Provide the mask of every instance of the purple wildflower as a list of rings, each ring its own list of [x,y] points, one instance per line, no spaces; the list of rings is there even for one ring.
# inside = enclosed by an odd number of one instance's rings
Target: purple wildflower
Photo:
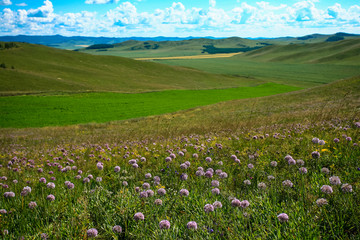
[[[144,216],[143,213],[139,212],[134,215],[134,220],[138,221],[139,220],[144,220]]]
[[[233,207],[237,207],[241,206],[241,201],[237,199],[233,199],[231,203],[232,208]]]
[[[215,180],[214,179],[211,183],[211,186],[216,187],[220,186],[219,185],[219,181]]]
[[[39,182],[42,183],[46,183],[46,179],[43,177],[39,179]]]
[[[209,171],[206,171],[205,173],[205,177],[210,178],[214,177],[213,176],[213,172]]]
[[[114,171],[115,172],[120,172],[120,167],[119,166],[115,166]]]
[[[160,229],[169,229],[170,227],[170,222],[167,220],[164,220],[160,221],[159,225]]]
[[[147,190],[146,190],[148,197],[150,197],[154,196],[154,192],[150,189],[149,189]]]
[[[246,185],[251,185],[251,181],[249,180],[244,180],[243,184],[244,183]]]
[[[187,227],[188,229],[192,229],[197,230],[197,223],[195,221],[191,221],[187,223]]]
[[[344,193],[348,192],[352,192],[353,191],[352,186],[352,185],[346,183],[341,186],[341,189]]]
[[[215,188],[211,190],[212,194],[217,195],[221,194],[220,193],[220,189],[219,188]]]
[[[161,189],[158,189],[157,193],[161,196],[164,196],[166,194],[166,190],[163,188],[159,188]]]
[[[53,182],[50,182],[47,184],[47,188],[54,189],[55,188],[55,184]]]
[[[286,213],[282,213],[277,216],[277,217],[280,222],[287,222],[289,219],[288,215]]]
[[[15,193],[13,192],[5,192],[3,196],[6,198],[11,198],[15,197]]]
[[[322,206],[328,204],[328,201],[326,199],[322,198],[321,198],[317,200],[316,199],[316,203],[318,206]]]
[[[207,213],[215,211],[214,210],[214,206],[210,204],[206,204],[204,207],[204,211]]]
[[[34,209],[37,205],[37,203],[33,201],[31,201],[28,206],[29,206],[30,209]]]
[[[31,194],[31,189],[32,191],[31,187],[27,186],[26,187],[25,186],[21,192],[21,196],[27,196],[30,192]]]
[[[307,173],[307,169],[305,167],[301,167],[300,169],[299,167],[299,172],[303,174],[306,174]]]
[[[247,208],[250,204],[249,201],[245,200],[244,200],[240,202],[240,206],[243,208]]]
[[[88,230],[87,233],[87,237],[91,238],[95,238],[98,234],[98,233],[97,229],[93,228],[92,228]]]
[[[289,180],[286,180],[282,182],[282,185],[286,187],[291,187],[289,188],[293,187],[293,183]]]
[[[265,190],[266,188],[266,184],[262,182],[261,181],[258,185],[258,188],[262,190]]]
[[[216,201],[212,204],[215,209],[220,208],[222,208],[222,203],[220,201]]]
[[[162,200],[160,199],[156,199],[154,203],[156,205],[162,205]]]
[[[119,225],[115,225],[112,229],[113,232],[116,233],[121,233],[122,231],[122,227]]]
[[[318,159],[320,157],[320,153],[317,151],[312,152],[311,154],[314,159]]]
[[[181,189],[179,192],[180,195],[183,196],[188,196],[189,195],[189,191],[186,189]]]
[[[55,196],[51,194],[49,195],[48,195],[46,199],[50,201],[54,201],[55,200]]]
[[[337,176],[333,176],[329,178],[330,183],[333,185],[340,185],[341,183],[340,178]]]
[[[331,186],[327,185],[323,185],[321,188],[321,191],[324,193],[329,194],[333,193],[333,190]]]
[[[180,179],[184,181],[188,179],[188,175],[185,173],[184,173],[180,175]]]

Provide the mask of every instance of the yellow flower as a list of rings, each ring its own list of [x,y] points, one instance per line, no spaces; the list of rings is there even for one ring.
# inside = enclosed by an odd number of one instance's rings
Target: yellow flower
[[[331,152],[327,149],[322,149],[321,152]]]

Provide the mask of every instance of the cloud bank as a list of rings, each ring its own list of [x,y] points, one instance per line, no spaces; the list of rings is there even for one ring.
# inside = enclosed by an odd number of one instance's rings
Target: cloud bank
[[[321,9],[316,6],[316,1],[299,1],[291,5],[283,4],[274,6],[264,0],[251,5],[243,1],[239,2],[233,9],[227,11],[216,7],[216,0],[209,0],[209,8],[198,8],[194,7],[188,8],[181,2],[173,2],[169,7],[162,9],[157,9],[152,12],[139,12],[134,4],[130,2],[121,2],[114,8],[103,14],[85,11],[72,13],[56,14],[51,0],[45,0],[42,5],[35,9],[20,9],[16,11],[6,8],[0,13],[0,35],[33,34],[43,35],[50,34],[96,36],[171,36],[217,36],[272,37],[288,35],[297,36],[316,32],[323,33],[330,33],[341,31],[360,33],[360,5],[354,5],[346,9],[339,3],[329,6],[325,9]],[[116,3],[118,0],[86,0],[86,4],[99,4]],[[10,0],[1,0],[0,5],[11,4]]]

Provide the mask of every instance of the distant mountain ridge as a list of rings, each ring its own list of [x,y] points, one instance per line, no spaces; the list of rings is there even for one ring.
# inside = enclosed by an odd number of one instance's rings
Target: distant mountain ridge
[[[165,37],[161,36],[155,37],[128,37],[124,38],[112,37],[94,37],[78,36],[74,36],[68,37],[60,35],[39,36],[23,35],[19,35],[15,36],[0,36],[0,41],[7,42],[22,42],[34,44],[39,44],[52,47],[63,49],[69,49],[71,50],[81,48],[81,45],[109,44],[114,44],[123,42],[131,40],[142,41],[179,41],[192,39],[196,39],[198,37],[187,37],[183,38],[175,37]],[[209,36],[208,39],[216,39]]]

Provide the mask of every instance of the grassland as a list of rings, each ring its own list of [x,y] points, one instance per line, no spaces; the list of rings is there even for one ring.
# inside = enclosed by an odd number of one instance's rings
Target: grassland
[[[269,83],[253,87],[247,87],[224,89],[200,90],[178,90],[132,94],[110,93],[93,93],[53,95],[38,95],[20,96],[0,97],[0,113],[2,117],[0,121],[0,127],[33,127],[56,126],[95,122],[97,123],[150,116],[173,112],[234,99],[252,98],[299,90],[299,88],[271,83]]]
[[[304,89],[271,83],[250,87],[221,89],[160,91],[137,94],[123,94],[114,92],[45,94],[0,97],[1,124],[5,127],[48,126],[41,128],[0,128],[0,239],[86,239],[97,235],[98,239],[344,239],[357,239],[360,234],[359,222],[360,210],[359,178],[360,138],[360,76],[341,80],[336,79],[358,74],[358,66],[338,64],[288,64],[281,61],[255,60],[233,57],[233,65],[226,66],[226,59],[191,60],[210,71],[223,71],[229,74],[247,74],[249,82],[274,81],[309,87]],[[47,55],[49,64],[34,64],[39,67],[33,72],[40,76],[43,67],[46,74],[50,74],[49,66],[53,66],[54,73],[63,71],[70,76],[80,71],[73,57],[83,57],[89,70],[102,62],[83,54],[61,52],[73,66],[57,68],[56,56],[40,54],[35,60]],[[141,66],[160,67],[156,64],[109,58],[108,62],[118,61],[119,65]],[[5,80],[13,80],[14,69],[4,69],[0,72],[10,74]],[[188,227],[190,221],[196,222],[196,230]],[[214,86],[205,79],[204,88]],[[138,213],[144,214],[144,220],[137,220]],[[86,124],[51,127],[53,125]],[[68,71],[70,67],[77,68],[73,73]],[[177,68],[181,71],[203,72]],[[170,68],[162,64],[164,72]],[[195,86],[189,83],[186,88]]]
[[[248,48],[250,48],[266,46],[267,44],[260,41],[240,38],[236,37],[221,39],[207,39],[203,38],[179,41],[164,41],[160,42],[150,41],[136,41],[132,40],[116,44],[114,44],[111,48],[101,49],[80,49],[79,51],[97,55],[106,55],[119,56],[133,58],[177,57],[179,56],[206,55],[208,54],[204,50],[204,46],[213,46],[222,49],[238,49],[238,53],[244,51]]]
[[[52,239],[66,238],[83,239],[91,236],[89,230],[95,228],[99,239],[175,239],[180,238],[197,239],[356,239],[359,235],[359,186],[360,129],[355,123],[359,121],[360,105],[360,78],[356,77],[300,91],[252,99],[235,100],[166,115],[113,123],[31,129],[0,129],[1,153],[0,158],[1,192],[1,238],[8,239],[45,237]],[[199,166],[204,172],[213,170],[212,177],[198,176]],[[170,221],[169,229],[161,229],[161,220]],[[187,224],[191,221],[197,222],[197,229],[188,229]],[[144,215],[144,220],[135,220],[134,215],[140,211]],[[207,212],[211,205],[219,206],[219,201],[223,206]],[[117,224],[122,227],[121,233],[112,230]],[[180,194],[181,188],[189,191],[188,196]],[[325,185],[331,188],[332,193],[322,190]],[[324,144],[319,144],[314,138],[324,139]],[[26,186],[31,187],[31,192],[23,191]],[[161,195],[159,189],[165,189],[166,195]],[[314,152],[318,152],[320,157],[312,157]],[[277,167],[272,166],[271,161],[277,161]],[[14,197],[4,193],[14,193]],[[117,165],[121,171],[114,170]]]
[[[19,47],[10,49],[0,50],[0,62],[5,64],[7,68],[0,68],[0,90],[1,94],[12,94],[42,92],[57,92],[64,91],[68,92],[99,91],[140,92],[159,90],[178,89],[199,89],[222,88],[246,86],[255,86],[263,81],[251,80],[244,78],[210,74],[194,69],[187,69],[180,67],[172,67],[165,65],[147,62],[146,63],[124,58],[107,56],[95,56],[87,54],[51,48],[37,45],[18,43]]]

